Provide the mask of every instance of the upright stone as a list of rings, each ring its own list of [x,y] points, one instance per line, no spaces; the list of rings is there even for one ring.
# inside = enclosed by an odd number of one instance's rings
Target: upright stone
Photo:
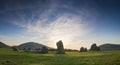
[[[61,40],[56,43],[57,47],[57,53],[60,54],[64,54],[65,52],[63,44]]]
[[[85,51],[84,47],[81,47],[80,50],[80,52],[85,52]]]

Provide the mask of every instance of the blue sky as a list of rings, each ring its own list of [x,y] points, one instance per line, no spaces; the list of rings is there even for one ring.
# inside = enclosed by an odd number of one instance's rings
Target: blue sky
[[[23,43],[26,42],[32,41],[44,44],[52,47],[56,47],[55,43],[60,40],[61,40],[64,42],[65,48],[79,49],[82,46],[87,47],[89,48],[91,44],[95,43],[98,45],[100,45],[106,43],[120,44],[120,29],[119,31],[120,25],[120,1],[118,0],[0,0],[0,41],[4,42],[9,45],[18,45]]]

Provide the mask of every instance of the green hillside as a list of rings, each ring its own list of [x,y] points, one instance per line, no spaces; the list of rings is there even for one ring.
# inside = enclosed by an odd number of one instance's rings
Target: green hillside
[[[11,47],[2,42],[0,42],[0,48],[9,48]]]
[[[44,46],[48,48],[50,48],[42,44],[34,42],[27,42],[22,44],[18,46],[17,47],[17,48],[22,49],[29,49],[29,48],[33,50],[40,48],[42,48]]]
[[[98,51],[82,52],[66,52],[66,54],[55,54],[55,52],[49,52],[49,54],[41,54],[29,52],[25,52],[21,51],[17,52],[16,51],[12,51],[12,49],[8,49],[0,48],[0,65],[120,65],[120,50],[103,51]]]

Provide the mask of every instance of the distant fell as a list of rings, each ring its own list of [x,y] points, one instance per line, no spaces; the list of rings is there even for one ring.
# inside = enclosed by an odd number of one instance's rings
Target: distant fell
[[[17,47],[17,48],[22,49],[29,49],[34,50],[40,48],[42,48],[44,46],[48,48],[49,50],[49,47],[45,45],[39,43],[33,42],[27,42],[22,44],[18,46]]]
[[[106,43],[108,44],[103,44],[99,46],[101,50],[120,50],[120,44],[114,44]]]
[[[2,42],[0,42],[0,48],[9,48],[11,47]]]

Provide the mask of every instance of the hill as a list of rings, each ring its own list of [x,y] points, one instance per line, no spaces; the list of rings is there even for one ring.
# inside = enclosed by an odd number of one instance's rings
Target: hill
[[[0,42],[0,48],[9,48],[11,47],[2,42]]]
[[[16,46],[17,48],[22,49],[29,49],[30,48],[32,50],[39,49],[37,48],[42,48],[44,46],[48,48],[50,47],[45,46],[45,45],[33,42],[26,42],[28,43],[24,43],[18,46]]]
[[[120,50],[120,45],[118,44],[104,44],[99,46],[101,50]]]

